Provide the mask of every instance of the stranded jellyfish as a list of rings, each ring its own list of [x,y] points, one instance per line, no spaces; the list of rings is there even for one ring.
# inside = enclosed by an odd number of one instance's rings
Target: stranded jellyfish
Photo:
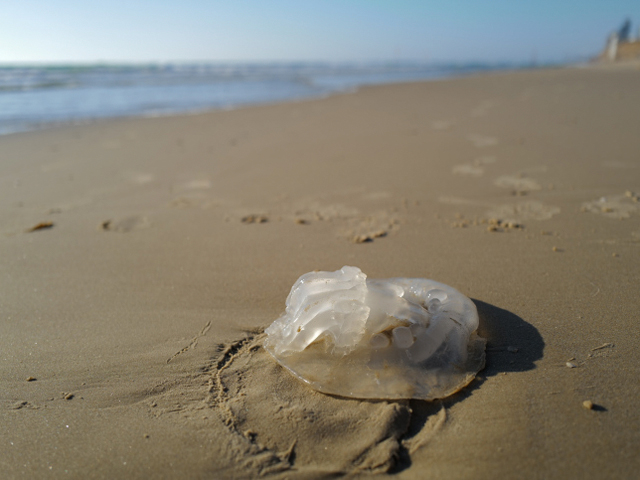
[[[302,275],[293,286],[286,302],[286,312],[266,329],[265,348],[277,361],[294,375],[318,391],[346,397],[380,399],[406,399],[411,398],[429,400],[446,397],[465,387],[485,365],[484,340],[476,334],[478,319],[476,307],[471,300],[453,288],[429,279],[413,278],[370,279],[357,267],[346,266],[336,272],[312,272]]]

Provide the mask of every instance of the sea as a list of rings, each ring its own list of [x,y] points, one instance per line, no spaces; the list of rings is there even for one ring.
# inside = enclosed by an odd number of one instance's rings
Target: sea
[[[354,91],[365,85],[431,80],[471,74],[485,71],[521,68],[525,65],[468,63],[462,64],[433,64],[406,62],[348,63],[325,63],[298,62],[294,63],[170,63],[158,64],[0,65],[0,135],[45,128],[52,126],[92,122],[96,120],[123,117],[152,117],[205,111],[213,109],[231,109],[243,106],[322,97],[337,93]]]

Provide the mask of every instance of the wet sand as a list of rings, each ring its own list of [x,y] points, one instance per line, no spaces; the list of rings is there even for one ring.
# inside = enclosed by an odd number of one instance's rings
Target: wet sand
[[[640,308],[640,71],[636,69],[570,69],[494,74],[434,82],[371,87],[331,98],[180,117],[119,120],[0,137],[0,439],[0,464],[6,478],[249,478],[269,474],[276,478],[318,478],[343,474],[396,473],[395,478],[632,478],[640,467],[638,312]],[[487,366],[469,387],[444,401],[369,402],[321,395],[294,379],[261,349],[261,331],[281,313],[290,287],[303,272],[355,264],[371,277],[428,277],[453,286],[476,301],[487,346]]]

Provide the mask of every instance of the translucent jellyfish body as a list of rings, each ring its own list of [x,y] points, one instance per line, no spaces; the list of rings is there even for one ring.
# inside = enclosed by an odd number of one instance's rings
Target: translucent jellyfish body
[[[312,272],[301,276],[293,286],[286,302],[286,312],[266,330],[265,348],[278,362],[311,387],[324,393],[357,398],[388,399],[412,398],[429,400],[446,397],[466,386],[484,366],[484,339],[477,336],[478,314],[472,301],[451,287],[431,280],[418,278],[395,278],[370,281],[359,268],[346,266],[336,272]]]

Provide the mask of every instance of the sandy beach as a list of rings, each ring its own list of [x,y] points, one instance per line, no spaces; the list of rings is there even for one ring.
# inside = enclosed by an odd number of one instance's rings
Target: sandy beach
[[[637,327],[640,300],[640,69],[568,68],[490,74],[430,82],[367,87],[353,93],[318,99],[185,116],[115,120],[0,137],[0,466],[3,478],[323,478],[343,475],[390,474],[399,479],[452,478],[634,478],[640,468],[640,356]],[[467,388],[443,401],[366,401],[322,395],[292,377],[261,348],[262,331],[282,313],[290,286],[306,271],[338,269],[344,265],[356,265],[372,278],[426,277],[451,285],[475,301],[480,315],[480,334],[487,339],[487,366]]]

